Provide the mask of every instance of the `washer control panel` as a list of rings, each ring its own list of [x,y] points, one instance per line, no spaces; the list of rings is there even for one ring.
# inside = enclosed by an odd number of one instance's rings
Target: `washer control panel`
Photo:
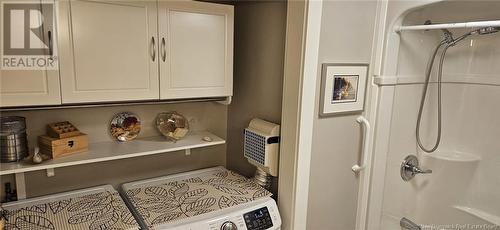
[[[272,198],[263,198],[247,203],[233,206],[222,210],[212,215],[202,215],[195,217],[188,218],[176,223],[171,223],[155,227],[154,230],[238,230],[279,230],[281,227],[281,220],[276,203]]]
[[[264,207],[248,212],[243,215],[247,229],[250,230],[264,230],[269,228],[273,226],[273,223],[267,207]]]

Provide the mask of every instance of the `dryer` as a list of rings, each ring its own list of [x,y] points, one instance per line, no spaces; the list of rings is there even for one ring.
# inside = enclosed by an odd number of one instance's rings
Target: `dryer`
[[[123,184],[122,188],[125,201],[143,229],[202,230],[275,230],[281,228],[281,220],[276,203],[271,197],[271,193],[261,187],[251,180],[222,167],[210,168]]]

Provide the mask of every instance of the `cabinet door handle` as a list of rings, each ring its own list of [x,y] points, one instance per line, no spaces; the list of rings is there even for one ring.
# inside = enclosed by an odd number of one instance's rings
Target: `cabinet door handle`
[[[151,47],[152,45],[151,51],[152,49],[151,54],[151,58],[154,63],[155,61],[156,54],[156,50],[155,39],[153,35],[151,38]]]
[[[165,38],[162,38],[161,44],[162,46],[162,61],[165,62],[166,60],[166,45]]]
[[[47,32],[48,40],[49,55],[50,57],[48,58],[52,59],[53,57],[54,52],[53,51],[53,44],[52,37],[52,33],[50,30]]]

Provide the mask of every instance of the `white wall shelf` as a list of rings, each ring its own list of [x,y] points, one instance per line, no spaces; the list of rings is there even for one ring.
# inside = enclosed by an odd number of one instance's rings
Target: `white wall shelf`
[[[225,140],[209,132],[193,132],[187,135],[185,138],[174,143],[161,136],[145,138],[134,140],[130,142],[111,142],[89,143],[89,151],[46,161],[40,164],[33,164],[29,162],[9,163],[0,163],[0,175],[12,174],[16,174],[33,171],[42,170],[48,170],[53,176],[53,169],[62,167],[108,161],[136,157],[178,151],[185,150],[188,156],[191,149],[211,146],[224,144]],[[211,141],[204,141],[202,137],[209,137]]]

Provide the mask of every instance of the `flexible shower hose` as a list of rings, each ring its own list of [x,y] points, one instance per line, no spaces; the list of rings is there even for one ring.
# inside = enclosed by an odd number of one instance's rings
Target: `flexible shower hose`
[[[500,31],[500,27],[487,27],[474,30],[464,34],[454,39],[451,32],[445,29],[444,30],[444,39],[440,43],[435,49],[426,70],[426,77],[425,81],[418,114],[416,129],[416,139],[419,147],[424,151],[428,153],[432,153],[437,149],[439,145],[441,140],[442,120],[442,98],[441,94],[442,88],[442,69],[446,53],[449,47],[454,46],[459,42],[471,35],[477,34],[480,35],[491,34]],[[431,74],[435,58],[439,50],[444,44],[445,46],[440,56],[437,79],[438,97],[437,126],[437,138],[435,143],[433,147],[429,149],[425,147],[422,143],[420,133],[420,127],[424,105],[427,94]]]
[[[447,49],[455,44],[448,43],[444,40],[436,47],[429,63],[426,70],[426,77],[424,85],[420,104],[417,121],[416,130],[416,139],[419,147],[424,151],[428,153],[432,153],[437,149],[439,145],[441,140],[442,120],[442,92],[442,69]],[[434,145],[431,149],[424,146],[421,140],[420,132],[420,128],[423,110],[425,103],[426,98],[429,84],[433,66],[435,58],[440,48],[446,44],[441,54],[439,62],[437,79],[438,95],[437,128],[437,137]]]

